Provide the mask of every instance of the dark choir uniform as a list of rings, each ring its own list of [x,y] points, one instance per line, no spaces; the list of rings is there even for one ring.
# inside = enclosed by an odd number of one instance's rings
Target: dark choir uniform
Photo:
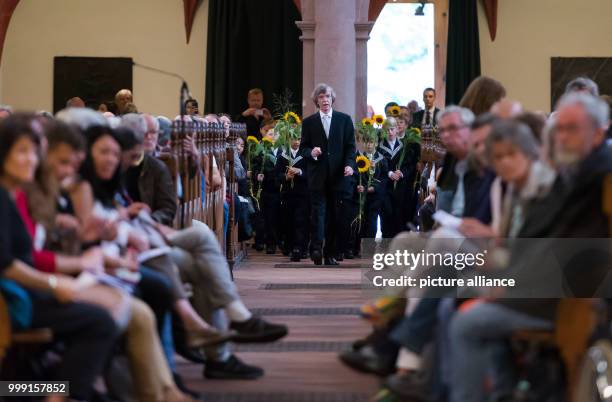
[[[245,117],[241,114],[236,117],[235,121],[246,124],[247,131],[247,135],[256,137],[260,141],[262,137],[260,130],[261,125],[264,120],[264,116],[256,116],[250,115]]]
[[[290,157],[284,150],[277,159],[276,170],[276,177],[280,186],[281,196],[281,210],[282,224],[279,228],[282,239],[284,254],[292,253],[291,257],[293,261],[299,261],[300,258],[305,258],[309,236],[309,218],[310,204],[307,177],[306,160],[299,154],[299,150],[290,150],[293,158],[293,167],[301,170],[301,174],[294,176],[293,180],[286,179],[286,175],[290,162]]]
[[[337,241],[338,254],[337,258],[340,262],[346,257],[351,260],[353,254],[354,246],[357,235],[357,228],[354,223],[355,218],[357,217],[359,204],[358,191],[357,193],[358,177],[359,173],[355,165],[353,176],[342,177],[343,185],[338,193],[338,206],[340,213],[336,224],[339,229],[339,235]]]
[[[275,252],[278,241],[278,212],[280,208],[280,186],[276,177],[275,172],[278,150],[271,150],[266,157],[262,156],[255,158],[252,162],[252,171],[251,175],[253,195],[256,196],[258,189],[262,189],[259,202],[259,211],[255,213],[254,225],[256,233],[255,240],[256,249],[261,249],[264,243],[269,253]],[[263,173],[264,177],[262,182],[257,181],[257,177],[259,173]],[[264,163],[262,172],[262,162]]]
[[[369,160],[375,165],[375,170],[371,186],[374,187],[374,193],[367,193],[368,173],[361,173],[361,182],[365,189],[364,193],[365,197],[364,216],[359,239],[364,238],[375,238],[377,229],[377,218],[381,214],[386,197],[388,182],[388,175],[389,169],[387,160],[380,152],[376,151]],[[368,157],[364,152],[360,154]]]
[[[374,193],[367,193],[368,172],[360,173],[356,169],[351,181],[351,199],[343,205],[347,220],[343,221],[345,233],[350,233],[347,244],[347,248],[344,256],[359,256],[361,249],[360,244],[362,238],[375,238],[377,229],[377,218],[381,213],[385,198],[388,176],[388,164],[386,158],[376,150],[369,162],[374,161],[375,167],[375,171],[371,185],[374,189]],[[359,212],[359,193],[357,189],[359,182],[359,176],[361,176],[361,184],[364,188],[364,192],[361,197],[365,197],[362,221],[360,226],[355,220]],[[367,157],[366,153],[359,151],[357,155]]]
[[[403,176],[394,187],[394,181],[389,178],[387,182],[386,195],[381,218],[383,238],[392,238],[400,232],[407,230],[407,223],[411,221],[414,215],[416,198],[415,199],[413,188],[416,175],[416,165],[420,156],[420,148],[419,144],[413,143],[408,143],[402,166],[398,166],[404,146],[401,140],[397,139],[393,147],[389,144],[389,140],[384,139],[377,149],[387,160],[388,166],[388,172],[392,172],[396,170],[400,170]]]

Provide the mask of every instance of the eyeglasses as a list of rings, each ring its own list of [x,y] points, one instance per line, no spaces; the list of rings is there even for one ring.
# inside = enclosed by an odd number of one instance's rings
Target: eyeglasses
[[[458,126],[454,125],[452,125],[448,127],[440,127],[438,128],[438,132],[439,134],[443,134],[447,132],[450,133],[455,132],[467,127],[466,125],[462,125]]]

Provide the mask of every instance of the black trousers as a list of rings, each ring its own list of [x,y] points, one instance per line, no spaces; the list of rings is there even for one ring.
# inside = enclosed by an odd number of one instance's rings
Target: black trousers
[[[337,231],[339,228],[339,219],[341,216],[340,210],[341,204],[336,190],[331,185],[326,184],[322,190],[311,192],[311,250],[321,250],[323,247],[323,253],[325,257],[335,257],[338,251],[337,236]]]
[[[141,279],[136,286],[134,290],[134,295],[142,300],[151,308],[155,315],[158,331],[161,337],[163,327],[165,320],[166,314],[171,312],[173,308],[174,299],[169,279],[168,280],[164,274],[142,266],[140,268]]]
[[[358,200],[352,199],[343,199],[340,203],[340,226],[339,224],[340,231],[343,235],[338,236],[338,246],[339,252],[344,253],[348,252],[349,250],[353,250],[360,231],[360,225],[355,220],[357,217],[359,210],[359,204]],[[361,225],[363,228],[363,221]]]
[[[63,342],[66,346],[56,379],[70,382],[70,396],[74,399],[87,400],[91,398],[94,381],[102,372],[112,349],[119,335],[119,331],[110,313],[100,307],[91,304],[81,303],[59,303],[52,294],[38,291],[30,291],[33,307],[33,313],[32,328],[49,328],[53,331],[54,339]]]
[[[291,251],[298,248],[301,251],[305,251],[307,247],[308,237],[308,221],[310,205],[309,204],[308,195],[294,194],[284,194],[282,197],[282,209],[283,223],[282,227],[284,246],[285,250]]]

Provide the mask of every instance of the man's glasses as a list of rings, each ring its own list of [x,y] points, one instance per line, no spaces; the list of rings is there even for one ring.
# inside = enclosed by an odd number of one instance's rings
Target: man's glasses
[[[448,127],[439,127],[438,130],[439,134],[443,134],[449,132],[447,133],[452,133],[460,130],[467,127],[466,125],[462,125],[458,126],[454,125],[452,125]]]

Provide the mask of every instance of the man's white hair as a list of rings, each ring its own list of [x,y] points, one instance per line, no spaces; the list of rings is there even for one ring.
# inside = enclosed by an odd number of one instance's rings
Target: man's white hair
[[[599,98],[588,93],[580,92],[570,92],[562,97],[557,104],[557,112],[566,106],[577,105],[581,106],[597,128],[606,129],[609,127],[610,111],[608,104]]]
[[[311,95],[311,98],[315,105],[315,106],[319,107],[318,104],[318,99],[317,99],[320,94],[323,94],[329,92],[331,96],[332,100],[332,104],[334,103],[336,98],[336,94],[333,88],[329,85],[325,83],[319,83],[314,89]]]
[[[145,135],[147,131],[147,124],[144,115],[140,114],[133,113],[129,113],[122,116],[120,126],[129,128],[133,131],[137,138],[144,140]]]
[[[93,126],[109,126],[107,119],[100,113],[88,108],[68,108],[58,111],[55,118],[67,124],[75,126],[84,131]]]
[[[475,119],[474,113],[469,109],[454,105],[451,105],[446,108],[437,115],[437,121],[438,123],[445,117],[452,114],[458,114],[462,122],[466,126],[471,126]]]

